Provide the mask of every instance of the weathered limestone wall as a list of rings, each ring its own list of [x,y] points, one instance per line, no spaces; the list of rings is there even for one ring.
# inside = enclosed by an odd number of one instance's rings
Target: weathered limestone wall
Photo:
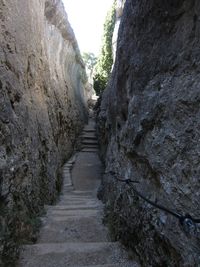
[[[125,6],[119,31],[117,56],[111,80],[107,89],[104,93],[99,116],[99,130],[103,156],[106,166],[106,172],[113,171],[121,178],[131,178],[141,182],[134,186],[149,198],[183,215],[188,213],[195,217],[200,217],[199,206],[200,184],[199,180],[200,168],[200,73],[199,65],[200,61],[199,43],[200,37],[200,4],[198,0],[191,1],[127,0]],[[137,253],[143,266],[198,266],[200,260],[199,231],[190,235],[186,234],[176,218],[154,208],[139,198],[133,193],[125,190],[129,188],[115,180],[114,175],[104,175],[101,193],[107,207],[107,218],[115,238],[120,239]]]
[[[115,61],[116,52],[117,48],[117,43],[119,27],[121,20],[121,19],[123,12],[124,5],[126,0],[117,0],[116,3],[116,17],[115,26],[113,34],[112,42],[113,50],[113,58],[114,60],[112,61]]]
[[[16,244],[25,239],[35,240],[34,230],[37,226],[35,215],[39,214],[44,203],[51,203],[55,198],[61,182],[59,174],[59,170],[64,160],[69,157],[72,152],[75,139],[87,117],[85,91],[84,87],[85,71],[74,34],[68,21],[62,2],[58,0],[0,0],[0,259],[4,259],[11,260],[13,255],[17,254]],[[0,260],[0,265],[4,263]],[[7,261],[6,266],[10,266]]]

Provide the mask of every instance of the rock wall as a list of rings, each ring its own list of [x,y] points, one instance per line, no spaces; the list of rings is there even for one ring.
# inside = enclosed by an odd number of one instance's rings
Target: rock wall
[[[140,182],[133,186],[148,198],[182,215],[189,214],[200,219],[199,204],[200,184],[199,180],[200,166],[200,78],[199,70],[200,56],[199,48],[200,32],[200,4],[198,0],[190,1],[179,0],[173,1],[145,0],[127,0],[125,6],[119,31],[117,55],[115,64],[110,82],[103,96],[98,117],[98,126],[102,150],[101,155],[105,162],[106,172],[104,176],[100,193],[106,204],[107,209],[107,219],[114,238],[119,239],[137,254],[143,266],[199,266],[200,258],[199,228],[195,229],[192,224],[183,227],[175,217],[163,211],[154,208],[135,194],[127,185],[116,181],[114,175],[110,171],[115,172],[118,178],[131,178]]]
[[[115,61],[116,52],[117,48],[117,44],[118,32],[121,19],[123,12],[124,5],[126,0],[117,0],[116,3],[116,17],[115,26],[113,34],[112,42],[113,50],[113,61]]]
[[[85,76],[85,71],[73,31],[68,21],[62,2],[58,0],[0,0],[0,266],[13,266],[11,262],[18,252],[17,246],[22,242],[35,240],[35,234],[38,224],[36,217],[41,212],[43,205],[54,201],[60,188],[61,182],[59,171],[62,164],[72,153],[75,139],[87,118],[85,88],[84,90]]]

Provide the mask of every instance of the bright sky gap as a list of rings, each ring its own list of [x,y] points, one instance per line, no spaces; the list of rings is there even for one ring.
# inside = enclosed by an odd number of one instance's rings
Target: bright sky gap
[[[112,5],[113,0],[100,0],[102,1],[96,0],[63,0],[68,16],[70,22],[76,36],[81,52],[93,52],[97,57],[100,52],[103,30],[103,26],[105,19],[107,13]]]

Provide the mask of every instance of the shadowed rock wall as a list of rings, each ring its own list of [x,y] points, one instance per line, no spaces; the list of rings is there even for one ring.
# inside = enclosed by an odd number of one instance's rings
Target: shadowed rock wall
[[[156,201],[181,214],[189,213],[195,217],[200,217],[199,206],[200,182],[199,178],[200,168],[200,72],[199,64],[200,60],[199,44],[200,36],[200,6],[199,1],[191,1],[127,0],[125,6],[119,31],[117,52],[115,65],[109,85],[104,93],[100,112],[98,117],[99,131],[102,148],[102,156],[105,160],[106,172],[113,171],[117,173],[118,177],[136,179],[141,183],[135,187],[152,200]],[[137,253],[143,266],[198,266],[200,260],[199,229],[189,235],[184,231],[176,218],[154,208],[139,198],[123,184],[116,182],[113,176],[106,174],[103,179],[101,193],[107,207],[107,219],[115,238],[120,239]]]
[[[85,81],[85,71],[74,34],[68,21],[62,2],[58,0],[0,0],[0,259],[4,259],[7,267],[19,250],[15,246],[24,240],[35,241],[35,231],[39,223],[34,217],[39,214],[44,204],[53,202],[60,187],[61,181],[59,174],[59,170],[64,160],[71,155],[75,139],[87,117],[87,113],[85,105],[86,101],[84,85]],[[0,260],[0,265],[4,263]]]

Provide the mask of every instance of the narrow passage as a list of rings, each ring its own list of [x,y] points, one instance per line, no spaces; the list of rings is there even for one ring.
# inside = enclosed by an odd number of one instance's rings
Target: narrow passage
[[[137,263],[129,260],[126,252],[123,250],[118,242],[113,242],[109,239],[109,235],[106,227],[102,224],[103,212],[103,204],[97,198],[97,192],[101,176],[102,166],[98,156],[98,150],[97,141],[95,133],[95,125],[94,121],[90,120],[88,125],[86,125],[81,136],[82,138],[82,150],[78,152],[65,164],[63,169],[64,183],[62,193],[59,201],[57,205],[47,207],[47,213],[43,220],[43,226],[41,230],[39,239],[37,243],[33,245],[26,245],[23,249],[20,260],[19,267],[59,267],[72,266],[81,267],[86,266],[90,267],[95,266],[110,267],[114,266],[123,267],[138,267]]]

